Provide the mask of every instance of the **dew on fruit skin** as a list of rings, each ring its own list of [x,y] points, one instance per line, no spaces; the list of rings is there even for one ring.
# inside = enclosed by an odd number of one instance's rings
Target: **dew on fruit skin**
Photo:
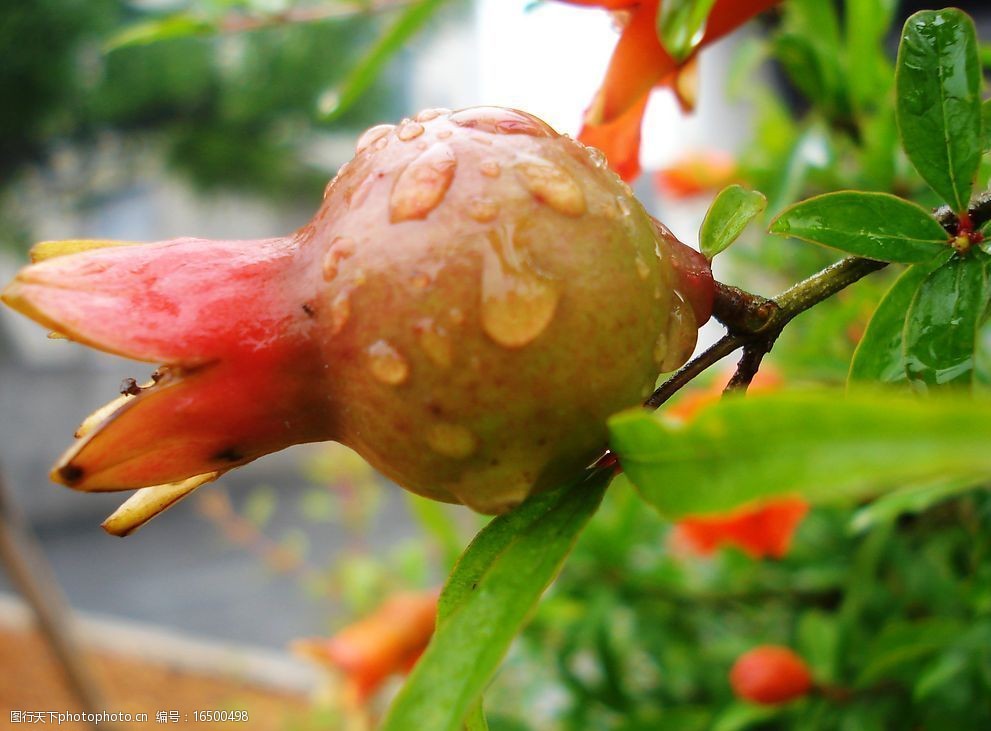
[[[483,162],[479,165],[479,169],[482,175],[492,178],[496,178],[500,176],[501,172],[501,165],[496,161],[492,160],[488,160]]]
[[[323,262],[323,278],[327,281],[331,281],[337,276],[339,263],[344,259],[348,258],[353,255],[356,249],[354,240],[349,237],[336,237],[328,250]]]
[[[490,222],[496,219],[499,213],[499,206],[497,202],[490,198],[482,196],[478,196],[470,199],[468,203],[467,210],[469,216],[476,221],[483,223]]]
[[[536,272],[526,260],[515,236],[507,236],[501,231],[490,231],[487,236],[488,244],[484,251],[481,300],[481,319],[483,330],[496,343],[508,348],[523,347],[539,336],[553,319],[560,295],[553,283]]]
[[[425,127],[417,122],[407,121],[397,130],[397,137],[402,141],[408,141],[416,138],[423,134]]]
[[[426,272],[416,271],[410,276],[410,281],[413,286],[418,289],[424,289],[428,287],[431,281],[430,277]]]
[[[350,290],[343,290],[337,294],[331,302],[330,309],[330,331],[332,335],[336,335],[341,332],[349,320],[351,313],[351,307]]]
[[[400,173],[395,182],[390,197],[390,222],[395,223],[424,218],[441,203],[453,179],[456,168],[456,158],[452,149],[445,144],[435,144],[416,158]]]
[[[381,124],[372,127],[365,131],[357,140],[355,154],[360,154],[380,141],[385,139],[396,127],[390,124]]]
[[[459,126],[493,134],[505,135],[520,134],[537,137],[558,137],[557,133],[545,123],[533,116],[514,110],[496,107],[474,107],[455,112],[450,116],[450,120]]]
[[[598,148],[590,146],[584,146],[585,151],[594,166],[598,169],[608,169],[608,162],[605,154]]]
[[[451,110],[444,108],[432,108],[430,109],[426,109],[422,111],[415,116],[415,120],[418,122],[427,122],[437,118],[438,117],[446,114],[450,114]]]
[[[377,380],[388,385],[400,385],[406,380],[409,374],[409,365],[403,356],[388,342],[380,339],[370,345],[366,351],[369,359],[369,367],[372,374]]]
[[[633,212],[633,207],[628,198],[621,196],[616,196],[616,203],[622,216],[627,217],[631,216]]]
[[[663,372],[666,370],[662,367],[668,353],[668,337],[667,330],[663,330],[658,336],[655,342],[652,354],[656,366]]]
[[[426,435],[427,442],[431,449],[440,455],[454,459],[464,459],[472,455],[478,447],[478,439],[471,430],[462,425],[446,422],[435,422],[428,429]]]
[[[460,308],[456,307],[452,307],[448,313],[448,317],[452,324],[456,325],[460,325],[464,324],[465,320],[465,316],[463,312]]]
[[[650,269],[648,265],[638,253],[635,259],[635,263],[638,275],[641,280],[647,280],[650,274]]]
[[[674,371],[686,362],[691,356],[697,341],[698,332],[694,322],[694,315],[690,305],[678,292],[673,292],[670,307],[670,313],[667,323],[666,330],[663,334],[664,342],[664,353],[660,352],[656,345],[654,353],[655,361],[661,372]],[[657,342],[661,341],[660,335]]]
[[[429,318],[425,318],[415,323],[414,328],[420,346],[431,362],[442,368],[451,366],[453,353],[450,339],[445,329]]]
[[[534,159],[519,163],[514,167],[518,177],[530,193],[538,200],[548,205],[558,212],[571,217],[578,217],[586,212],[586,201],[581,188],[575,179],[561,167],[547,161]]]

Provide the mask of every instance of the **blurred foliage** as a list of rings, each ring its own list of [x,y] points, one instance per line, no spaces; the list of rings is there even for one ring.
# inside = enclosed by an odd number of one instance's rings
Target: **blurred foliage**
[[[235,189],[283,201],[316,200],[340,159],[314,164],[314,147],[323,132],[341,129],[353,132],[404,109],[401,77],[396,73],[381,74],[332,126],[321,122],[321,100],[348,76],[390,14],[361,13],[358,5],[331,0],[318,6],[298,3],[299,8],[335,10],[311,22],[294,22],[290,4],[214,0],[167,5],[170,10],[198,20],[199,25],[161,24],[161,15],[124,0],[35,0],[29,3],[5,2],[0,9],[0,95],[11,101],[0,108],[0,197],[27,169],[45,170],[54,152],[69,147],[84,157],[97,140],[109,134],[130,140],[147,139],[173,167],[201,190]],[[10,205],[0,213],[1,238],[23,240],[24,221]],[[198,34],[224,22],[247,24],[244,32]],[[132,29],[131,42],[121,43],[121,29]],[[147,29],[138,43],[132,35],[135,27]],[[78,190],[77,201],[100,191]],[[117,35],[117,45],[106,46]]]

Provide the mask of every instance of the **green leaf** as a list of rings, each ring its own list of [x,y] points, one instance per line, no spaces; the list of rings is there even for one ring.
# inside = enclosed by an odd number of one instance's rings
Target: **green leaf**
[[[419,0],[405,6],[394,22],[377,40],[367,53],[336,90],[324,96],[322,113],[325,121],[332,121],[348,110],[373,83],[384,66],[393,55],[402,49],[415,34],[420,31],[447,0]]]
[[[967,209],[983,149],[980,93],[982,75],[973,20],[959,9],[917,12],[906,21],[898,54],[896,77],[896,105],[898,122],[905,151],[922,178],[959,213]]]
[[[941,479],[935,483],[914,486],[881,497],[860,509],[851,517],[850,530],[854,533],[863,533],[882,523],[892,523],[902,515],[922,513],[937,504],[972,489],[975,485],[972,479],[949,481]]]
[[[852,71],[846,76],[851,96],[857,109],[873,108],[877,103],[879,96],[889,90],[892,82],[890,63],[884,44],[893,16],[898,4],[897,0],[847,0],[845,4],[844,29],[847,51],[847,68]]]
[[[870,686],[894,672],[911,670],[913,664],[953,644],[966,631],[966,626],[959,621],[948,617],[933,617],[914,622],[898,621],[887,624],[867,649],[866,662],[860,671],[855,684],[858,687]]]
[[[819,610],[808,610],[801,615],[798,623],[796,640],[798,651],[809,664],[815,677],[819,682],[830,683],[835,682],[838,662],[841,656],[840,650],[841,642],[839,621],[832,614]]]
[[[897,383],[906,381],[907,377],[903,346],[903,336],[907,312],[919,287],[935,266],[929,265],[916,265],[908,269],[901,275],[878,305],[854,353],[847,382],[868,382]],[[952,255],[952,250],[946,248],[946,258]],[[936,260],[941,263],[942,256]]]
[[[975,251],[968,257],[954,257],[928,275],[919,287],[907,313],[904,337],[904,354],[908,378],[923,389],[948,385],[973,385],[978,331],[985,318],[985,311],[988,299],[988,277],[983,254]]]
[[[767,198],[760,192],[748,190],[739,185],[731,185],[720,192],[711,205],[703,221],[700,232],[700,245],[702,253],[710,260],[733,243],[752,220],[766,209]]]
[[[985,153],[991,151],[991,100],[987,100],[982,105],[983,144],[983,149]]]
[[[698,45],[704,35],[705,25],[715,0],[665,0],[657,16],[657,27],[658,37],[666,50],[676,61],[681,62],[688,58]]]
[[[441,596],[436,634],[390,709],[380,731],[407,731],[416,727],[436,731],[456,731],[481,694],[515,636],[559,570],[582,528],[596,510],[612,474],[602,469],[567,487],[533,496],[509,514],[496,518],[475,538],[450,577]]]
[[[128,26],[108,39],[104,44],[104,51],[107,52],[126,47],[144,45],[165,40],[193,36],[201,36],[216,33],[218,28],[216,23],[200,16],[188,13],[182,13]]]
[[[671,424],[663,416],[636,409],[610,418],[611,443],[628,477],[648,503],[672,520],[686,515],[723,512],[758,499],[794,493],[814,503],[846,502],[934,479],[985,478],[991,473],[991,452],[986,446],[991,434],[991,401],[951,395],[926,400],[896,392],[851,392],[845,396],[834,389],[725,398],[700,412],[696,418],[685,424]]]
[[[928,261],[945,250],[949,235],[929,212],[915,204],[886,193],[842,191],[817,196],[798,203],[783,211],[771,224],[770,233],[790,236],[864,257],[890,262],[915,263]]]

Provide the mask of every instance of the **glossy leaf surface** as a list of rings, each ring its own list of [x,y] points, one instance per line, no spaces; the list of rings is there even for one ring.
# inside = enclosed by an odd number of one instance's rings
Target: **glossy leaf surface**
[[[907,263],[927,262],[946,249],[948,234],[929,212],[915,204],[889,194],[848,191],[840,191],[811,198],[794,205],[782,212],[770,226],[771,233],[790,236],[864,257],[884,261]]]

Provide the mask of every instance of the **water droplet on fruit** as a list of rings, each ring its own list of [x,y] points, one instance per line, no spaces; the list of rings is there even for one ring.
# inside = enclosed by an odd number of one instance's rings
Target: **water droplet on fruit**
[[[411,162],[396,179],[390,198],[390,219],[392,223],[424,218],[442,201],[454,177],[456,166],[456,159],[452,150],[445,144],[436,144]]]
[[[690,304],[674,291],[671,301],[671,308],[666,330],[663,334],[663,353],[659,346],[661,342],[661,335],[654,351],[655,361],[662,372],[674,371],[686,362],[691,356],[696,344],[698,332]]]
[[[410,280],[413,286],[419,289],[424,289],[430,285],[430,277],[427,273],[416,271],[411,276]]]
[[[400,353],[390,344],[384,340],[378,340],[366,349],[369,357],[369,366],[373,376],[381,382],[390,385],[398,385],[404,382],[409,374],[409,365]]]
[[[439,116],[450,113],[451,109],[441,108],[433,108],[431,109],[427,109],[422,111],[415,116],[416,121],[423,122],[431,121]]]
[[[469,200],[467,210],[469,216],[475,220],[483,223],[492,221],[499,215],[499,206],[497,202],[490,198],[478,196]]]
[[[500,345],[511,348],[523,347],[541,334],[553,319],[560,294],[550,281],[537,273],[525,259],[515,240],[509,242],[499,231],[490,231],[487,237],[490,245],[486,248],[482,279],[481,319],[483,328],[487,335]]]
[[[452,360],[452,349],[451,342],[446,331],[429,318],[425,318],[414,325],[414,329],[418,337],[419,344],[429,359],[436,365],[443,368],[450,367]]]
[[[604,153],[598,148],[586,145],[585,150],[589,158],[595,167],[599,169],[608,169],[608,162]]]
[[[451,322],[455,325],[462,325],[465,321],[465,316],[463,312],[460,308],[454,307],[449,310],[448,315]]]
[[[423,134],[424,130],[423,125],[416,122],[407,121],[397,130],[397,137],[403,141],[408,141],[416,138]]]
[[[363,133],[359,138],[356,144],[356,155],[360,154],[376,143],[383,139],[396,128],[390,124],[381,124],[372,127]]]
[[[500,176],[501,172],[501,165],[496,161],[488,160],[490,161],[483,161],[479,167],[481,174],[487,177],[496,178]]]
[[[444,422],[438,422],[431,425],[427,430],[426,439],[430,447],[437,453],[453,459],[463,459],[468,457],[476,451],[478,444],[477,437],[467,428],[461,425]]]
[[[616,203],[622,216],[628,217],[632,215],[633,211],[633,207],[630,201],[625,197],[619,195],[616,199]]]
[[[544,122],[533,116],[519,111],[496,107],[473,107],[456,112],[450,116],[451,121],[463,127],[494,134],[521,134],[538,137],[558,137],[557,133]]]
[[[336,335],[340,333],[349,320],[351,312],[350,290],[344,290],[337,294],[331,303],[330,310],[330,330],[332,335]]]
[[[515,168],[518,176],[530,193],[539,200],[564,215],[575,217],[582,215],[586,209],[585,197],[579,185],[571,175],[558,166],[546,161],[535,160],[519,163]]]
[[[326,281],[330,281],[334,279],[338,272],[338,266],[341,261],[353,255],[356,249],[354,240],[348,237],[336,237],[332,243],[325,256],[323,264],[323,277]]]
[[[654,361],[658,368],[661,368],[668,353],[668,340],[667,331],[665,330],[659,334],[655,342],[652,354]]]
[[[647,264],[638,253],[635,260],[635,263],[638,275],[642,280],[646,280],[650,274],[650,270]]]

